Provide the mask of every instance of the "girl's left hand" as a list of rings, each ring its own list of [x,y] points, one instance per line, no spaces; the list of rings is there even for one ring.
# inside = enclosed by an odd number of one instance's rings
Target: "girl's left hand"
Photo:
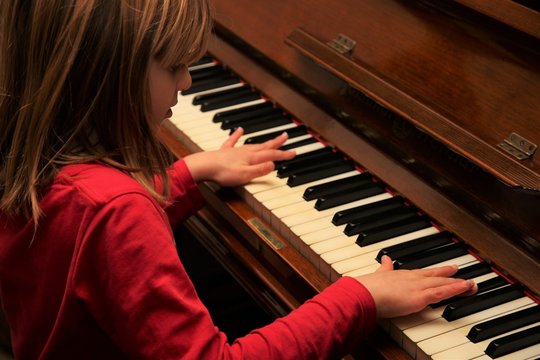
[[[237,142],[243,134],[243,129],[239,128],[226,140],[219,150],[191,154],[184,159],[195,181],[212,181],[222,186],[236,186],[245,184],[253,179],[267,174],[274,170],[274,165],[273,161],[285,160],[292,159],[295,155],[295,151],[284,151],[277,149],[284,144],[288,137],[286,133],[260,144],[249,144],[236,147]]]

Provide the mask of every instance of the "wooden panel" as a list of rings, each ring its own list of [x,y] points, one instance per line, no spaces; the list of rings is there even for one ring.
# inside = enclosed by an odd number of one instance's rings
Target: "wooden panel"
[[[435,132],[448,145],[457,139],[460,143],[452,145],[456,151],[513,184],[537,187],[540,164],[537,156],[514,165],[522,168],[520,174],[532,173],[536,181],[521,181],[521,176],[501,163],[495,164],[484,159],[512,158],[497,147],[512,131],[540,145],[540,102],[536,100],[540,89],[540,40],[505,26],[495,27],[494,23],[456,3],[446,1],[350,0],[329,3],[325,1],[276,1],[268,2],[241,0],[234,2],[216,0],[215,5],[218,25],[232,32],[275,62],[286,71],[293,74],[332,102],[337,111],[354,114],[355,99],[344,97],[348,84],[319,69],[315,64],[284,44],[285,39],[296,28],[300,26],[321,41],[327,42],[341,32],[358,42],[351,56],[378,74],[382,74],[395,87],[408,94],[411,98],[455,125]],[[414,108],[399,108],[412,119],[422,115],[414,112]],[[472,134],[470,142],[454,133],[455,127],[462,129],[459,134]],[[247,16],[237,16],[238,8]],[[446,5],[438,10],[437,5]]]

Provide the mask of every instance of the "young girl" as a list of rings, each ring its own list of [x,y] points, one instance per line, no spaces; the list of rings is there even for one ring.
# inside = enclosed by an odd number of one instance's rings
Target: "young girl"
[[[417,271],[392,271],[392,261],[386,257],[379,271],[356,279],[345,276],[292,313],[229,344],[225,335],[215,327],[205,306],[201,303],[178,258],[171,228],[201,208],[203,200],[197,188],[198,181],[213,181],[225,187],[242,184],[273,170],[273,161],[293,158],[294,154],[276,149],[287,139],[284,135],[260,145],[235,146],[243,131],[235,132],[219,151],[195,154],[174,162],[158,140],[158,128],[176,102],[177,92],[191,86],[186,66],[204,53],[211,20],[207,0],[12,0],[0,2],[0,298],[10,328],[14,354],[17,359],[52,358],[80,359],[131,358],[163,359],[270,358],[302,359],[339,357],[374,327],[376,316],[391,317],[419,311],[429,304],[457,294],[476,291],[473,282],[449,278],[457,269],[453,266]]]

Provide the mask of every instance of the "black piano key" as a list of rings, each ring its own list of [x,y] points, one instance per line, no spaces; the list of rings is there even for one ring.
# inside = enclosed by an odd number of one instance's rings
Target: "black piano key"
[[[276,164],[277,175],[279,178],[283,178],[301,172],[322,167],[325,164],[329,162],[339,161],[343,160],[343,154],[336,152],[320,152],[318,153],[314,153],[313,156],[296,160],[298,161],[277,165]]]
[[[461,268],[451,277],[455,278],[466,279],[471,279],[479,276],[484,275],[492,271],[489,265],[484,262],[478,263]]]
[[[539,325],[493,340],[488,346],[485,351],[487,355],[494,359],[540,343],[540,325]]]
[[[318,140],[312,137],[310,137],[305,139],[297,141],[284,145],[283,145],[278,149],[284,151],[294,149],[298,147],[307,145],[312,144],[318,142]]]
[[[343,158],[339,153],[333,153],[328,155],[328,157],[322,157],[315,161],[307,163],[305,163],[298,167],[278,168],[278,177],[282,178],[287,177],[290,179],[296,177],[297,175],[304,176],[310,176],[309,174],[316,171],[329,167],[337,166],[341,165],[346,162]],[[285,176],[282,175],[285,174]]]
[[[353,222],[357,219],[360,219],[371,216],[374,216],[393,209],[398,209],[404,207],[404,199],[400,196],[396,196],[391,198],[368,204],[337,212],[332,219],[332,223],[337,226]]]
[[[518,311],[490,320],[474,325],[469,331],[467,337],[471,342],[476,343],[505,333],[540,321],[540,305],[536,305],[531,307]]]
[[[279,115],[281,116],[271,118],[266,120],[262,122],[256,122],[242,125],[243,131],[244,129],[244,134],[249,134],[268,129],[284,125],[291,124],[292,122],[290,117],[285,115]],[[231,134],[237,129],[235,128],[231,129]]]
[[[240,126],[247,122],[260,120],[261,119],[265,119],[269,117],[276,116],[284,115],[283,111],[279,109],[270,107],[266,107],[257,109],[249,110],[243,110],[246,108],[243,107],[238,109],[234,109],[234,111],[241,110],[245,111],[228,116],[216,116],[222,113],[218,113],[214,115],[213,122],[217,123],[221,122],[221,129],[228,129]],[[259,105],[265,105],[268,103],[266,102]]]
[[[395,224],[392,228],[376,229],[369,231],[360,233],[356,241],[359,246],[365,246],[392,238],[426,228],[431,226],[430,220],[425,216],[420,216],[416,218],[406,219]]]
[[[307,129],[304,125],[300,125],[296,127],[289,129],[277,131],[269,133],[251,137],[247,138],[244,142],[244,144],[249,144],[262,143],[266,141],[270,140],[280,135],[284,132],[288,133],[288,138],[293,138],[308,134]]]
[[[357,188],[335,194],[331,194],[327,196],[317,199],[315,205],[315,209],[320,211],[348,203],[380,194],[386,191],[381,184],[375,183],[367,183],[369,184],[362,185]]]
[[[182,91],[181,94],[184,95],[189,95],[225,86],[239,83],[240,79],[236,76],[232,75],[225,75],[217,77],[211,79],[203,80],[192,84],[189,88]]]
[[[253,91],[249,85],[244,85],[242,86],[231,89],[223,90],[207,94],[203,94],[195,96],[192,101],[192,105],[201,105],[208,102],[214,101],[218,101],[223,98],[226,99],[243,94],[247,93],[251,93]]]
[[[351,161],[342,160],[335,165],[330,167],[321,168],[313,171],[307,171],[298,173],[290,176],[287,181],[287,185],[292,187],[300,185],[314,181],[319,180],[346,172],[354,170],[356,165]]]
[[[502,276],[497,276],[490,279],[477,283],[478,290],[477,290],[476,294],[478,294],[508,285],[508,283]],[[430,307],[435,308],[442,306],[445,306],[452,303],[464,298],[460,296],[454,296],[456,297],[449,298],[436,303],[430,304]]]
[[[332,147],[327,146],[322,148],[311,151],[298,155],[292,159],[288,160],[286,160],[276,161],[275,164],[276,168],[282,167],[283,166],[287,166],[295,164],[298,162],[302,162],[307,160],[308,159],[319,157],[321,153],[329,154],[335,152]]]
[[[211,63],[214,61],[212,57],[209,55],[205,55],[200,58],[200,59],[189,65],[189,67],[192,67],[202,65],[209,63]]]
[[[266,114],[276,110],[272,102],[267,101],[262,103],[251,105],[236,109],[234,109],[218,112],[214,115],[212,121],[216,123],[221,122],[225,120],[232,120],[248,118]]]
[[[382,256],[386,255],[393,259],[403,258],[415,254],[434,248],[453,243],[451,233],[447,231],[444,231],[439,233],[430,235],[416,239],[394,245],[380,250],[376,257],[376,259],[380,264]]]
[[[273,111],[267,114],[240,119],[232,120],[227,119],[221,122],[221,129],[225,130],[234,129],[241,127],[246,128],[255,124],[263,124],[268,123],[274,120],[274,119],[287,118],[290,123],[291,118],[285,115],[281,110],[277,109],[273,109]]]
[[[442,317],[449,321],[455,320],[489,308],[517,299],[524,296],[523,292],[517,285],[510,285],[501,288],[479,294],[477,294],[450,304],[444,309]]]
[[[220,91],[213,93],[194,96],[193,105],[201,105],[201,111],[204,112],[238,104],[249,101],[259,99],[261,98],[259,93],[253,91],[250,86],[246,85],[243,86],[227,90]]]
[[[394,261],[394,269],[415,269],[422,268],[465,255],[467,254],[467,250],[460,244],[453,243],[448,245],[428,250],[424,252],[408,256]]]
[[[381,213],[367,215],[361,218],[356,218],[353,223],[348,223],[344,229],[344,233],[349,236],[355,235],[365,231],[369,231],[375,229],[381,229],[385,227],[390,227],[397,222],[407,219],[417,217],[418,208],[411,206],[402,206],[404,207],[389,210]]]
[[[507,285],[509,283],[501,276],[496,276],[492,278],[481,282],[477,284],[478,289],[476,293],[480,293],[488,291]]]
[[[329,194],[341,191],[350,189],[363,184],[372,182],[372,177],[370,173],[364,172],[357,175],[352,176],[342,179],[335,180],[330,182],[317,185],[309,187],[305,190],[303,195],[303,199],[307,201],[313,200]]]
[[[233,75],[232,73],[221,66],[217,65],[218,66],[211,66],[203,68],[188,71],[192,80],[192,84],[196,83],[202,80],[206,80],[225,75]]]

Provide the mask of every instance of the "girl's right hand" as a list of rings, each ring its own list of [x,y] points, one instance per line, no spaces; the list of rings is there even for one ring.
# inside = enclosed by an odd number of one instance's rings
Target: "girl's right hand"
[[[377,316],[383,318],[402,316],[420,311],[430,304],[458,295],[471,295],[477,291],[477,285],[471,280],[450,278],[457,270],[457,266],[447,266],[427,269],[407,270],[393,270],[392,260],[387,256],[383,256],[379,269],[373,273],[355,278],[366,287],[375,300],[377,311]]]

